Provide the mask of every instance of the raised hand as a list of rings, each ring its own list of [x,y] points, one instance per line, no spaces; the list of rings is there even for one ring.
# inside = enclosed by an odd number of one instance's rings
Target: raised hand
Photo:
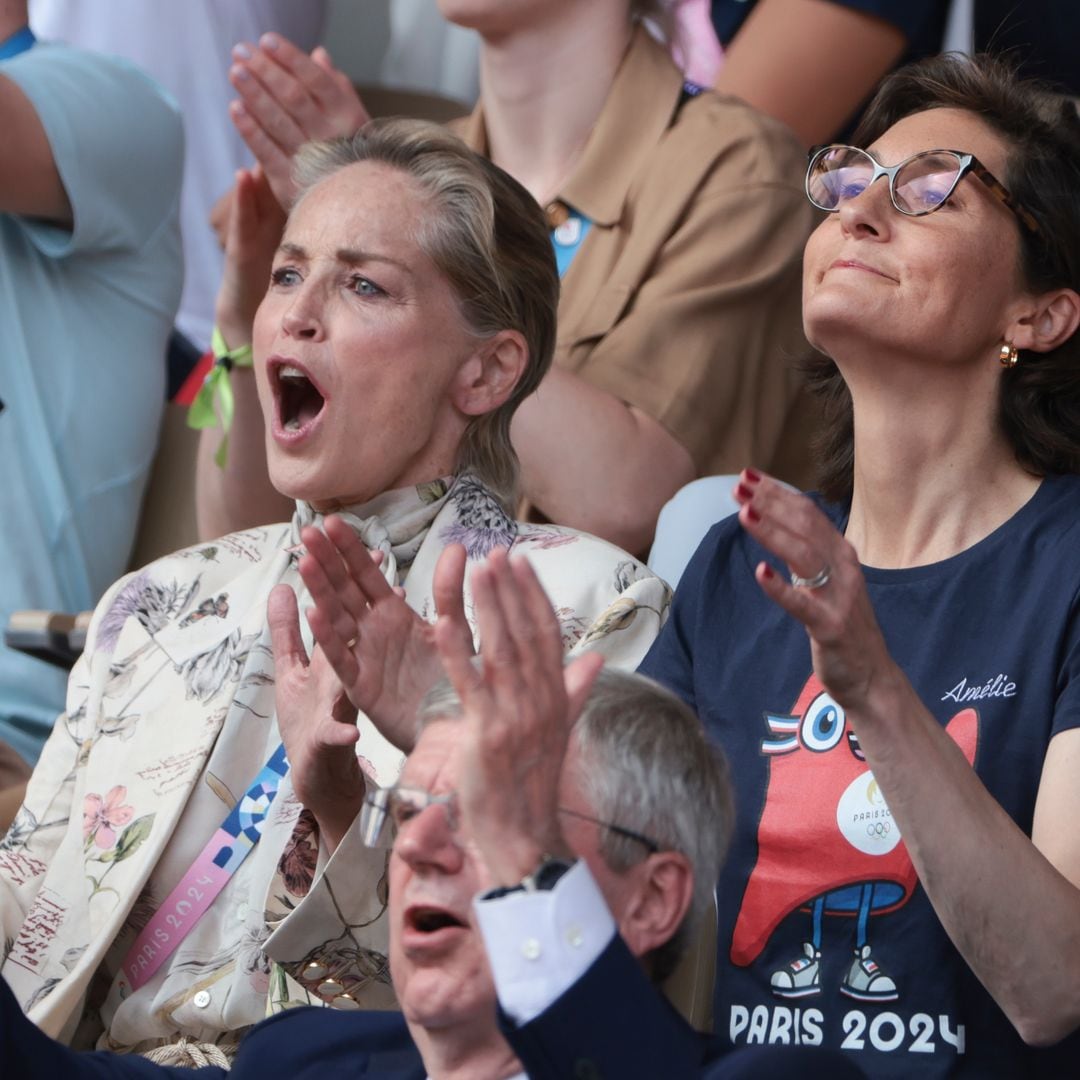
[[[764,561],[757,565],[754,576],[765,593],[805,626],[810,638],[814,670],[824,687],[836,701],[850,710],[865,702],[876,679],[893,678],[897,673],[874,614],[856,552],[812,500],[769,477],[748,469],[743,471],[733,493],[740,505],[739,520],[748,533],[787,565],[794,579],[785,579]]]
[[[597,653],[586,653],[564,668],[560,628],[547,597],[527,560],[511,560],[498,548],[473,573],[471,582],[481,642],[482,671],[478,670],[453,620],[439,616],[436,639],[444,668],[463,704],[465,731],[460,750],[462,763],[458,794],[463,819],[496,884],[511,885],[536,868],[543,856],[568,853],[557,817],[559,784],[570,733],[604,660]]]
[[[225,231],[225,257],[223,277],[217,296],[215,320],[229,348],[250,344],[255,313],[267,290],[274,254],[280,241],[285,221],[285,215],[273,193],[261,168],[257,166],[251,170],[238,170],[232,192]]]
[[[347,523],[331,515],[324,522],[325,534],[312,527],[301,532],[307,552],[298,565],[315,607],[307,614],[312,633],[354,707],[363,711],[390,742],[407,754],[413,748],[417,708],[425,693],[443,674],[435,644],[435,627],[409,608],[400,592],[389,585],[374,558]],[[462,594],[466,557],[461,545],[451,545],[441,555],[435,571],[434,594],[437,610],[458,637],[462,648],[472,652],[472,635],[465,617]]]
[[[278,728],[290,763],[290,778],[297,797],[314,814],[327,847],[333,851],[362,808],[366,785],[354,748],[359,736],[355,711],[348,702],[339,681],[319,648],[315,648],[309,661],[300,633],[297,599],[292,587],[282,584],[273,588],[268,601],[268,616],[275,667],[275,691]]]
[[[230,116],[236,128],[265,171],[270,185],[282,206],[290,208],[295,192],[292,176],[292,158],[304,142],[354,134],[370,117],[347,75],[335,68],[326,50],[319,46],[310,56],[277,33],[264,34],[258,45],[243,43],[235,46],[228,78],[241,97],[230,104]]]

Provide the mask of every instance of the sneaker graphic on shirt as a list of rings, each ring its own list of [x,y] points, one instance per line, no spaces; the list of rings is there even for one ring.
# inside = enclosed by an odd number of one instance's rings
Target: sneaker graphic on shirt
[[[858,950],[842,981],[843,994],[867,1002],[898,1000],[896,974],[885,974],[869,953],[882,922],[906,904],[917,885],[917,875],[892,814],[843,710],[811,673],[790,710],[764,713],[768,734],[760,740],[760,753],[769,760],[768,779],[757,831],[757,856],[746,883],[729,948],[730,962],[742,968],[756,963],[773,934],[789,919],[804,927],[788,948],[801,941],[801,953],[785,966],[768,970],[769,989],[776,998],[797,998],[821,993],[821,955],[827,936],[855,925]],[[974,762],[979,726],[977,710],[965,707],[946,720],[944,727],[970,763]]]
[[[899,995],[894,981],[886,975],[871,957],[871,947],[865,944],[861,949],[856,949],[854,958],[841,985],[841,993],[857,1000],[871,1002],[896,1001]]]
[[[810,942],[803,944],[803,954],[772,974],[770,984],[774,995],[786,998],[803,998],[821,993],[820,974],[820,965],[821,955]]]

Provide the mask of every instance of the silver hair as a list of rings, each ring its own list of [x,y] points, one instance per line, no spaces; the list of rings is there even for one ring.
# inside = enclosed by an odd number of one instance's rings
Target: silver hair
[[[673,970],[709,908],[732,831],[734,808],[727,763],[718,749],[710,745],[695,713],[674,694],[642,675],[604,667],[573,730],[578,749],[575,778],[596,817],[651,838],[663,850],[679,851],[689,859],[694,871],[694,892],[688,911],[676,934],[649,957],[652,976],[659,983]],[[621,874],[648,854],[641,842],[604,829],[599,851],[610,869]],[[419,729],[436,720],[461,717],[461,702],[447,679],[441,681],[426,696],[417,715]]]
[[[478,339],[490,338],[504,330],[517,330],[524,338],[528,354],[525,368],[506,403],[470,421],[459,450],[456,471],[476,474],[512,514],[516,504],[519,466],[509,435],[511,418],[522,400],[536,389],[551,363],[555,345],[559,281],[546,219],[533,198],[517,181],[468,147],[440,125],[418,120],[382,119],[370,121],[353,136],[305,145],[295,159],[294,173],[298,188],[297,205],[316,184],[349,165],[373,161],[400,170],[414,180],[428,202],[428,213],[418,214],[416,241],[451,284],[466,326]]]

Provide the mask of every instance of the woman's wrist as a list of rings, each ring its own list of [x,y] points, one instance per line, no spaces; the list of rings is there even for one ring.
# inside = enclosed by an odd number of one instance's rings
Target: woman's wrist
[[[340,748],[340,757],[328,760],[312,790],[304,793],[312,796],[305,803],[315,816],[328,848],[332,851],[352,826],[362,811],[367,791],[366,778],[357,760],[354,746]]]
[[[357,822],[362,808],[362,802],[352,814],[347,813],[343,814],[338,810],[331,815],[315,815],[320,832],[320,836],[330,854],[334,853],[350,830],[357,826]]]
[[[857,733],[894,730],[899,717],[907,714],[911,705],[922,706],[905,674],[890,657],[868,680],[864,691],[854,700],[838,700]]]
[[[319,829],[321,839],[329,853],[333,853],[347,834],[355,825],[363,807],[363,793],[358,799],[337,800],[333,805],[317,809],[307,805],[313,814]]]
[[[230,351],[251,345],[253,320],[245,317],[223,307],[219,306],[215,314],[215,323],[227,347]]]

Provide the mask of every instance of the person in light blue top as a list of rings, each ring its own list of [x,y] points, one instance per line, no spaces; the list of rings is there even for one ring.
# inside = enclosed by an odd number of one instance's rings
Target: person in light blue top
[[[77,611],[92,607],[106,586],[127,567],[143,489],[154,454],[164,394],[164,347],[178,304],[183,273],[177,214],[183,155],[182,127],[176,106],[150,79],[122,60],[36,42],[26,26],[26,0],[0,0],[0,249],[0,455],[5,473],[0,492],[0,625],[6,625],[12,610],[31,608]],[[64,701],[66,674],[4,647],[0,649],[0,740],[32,764]]]

